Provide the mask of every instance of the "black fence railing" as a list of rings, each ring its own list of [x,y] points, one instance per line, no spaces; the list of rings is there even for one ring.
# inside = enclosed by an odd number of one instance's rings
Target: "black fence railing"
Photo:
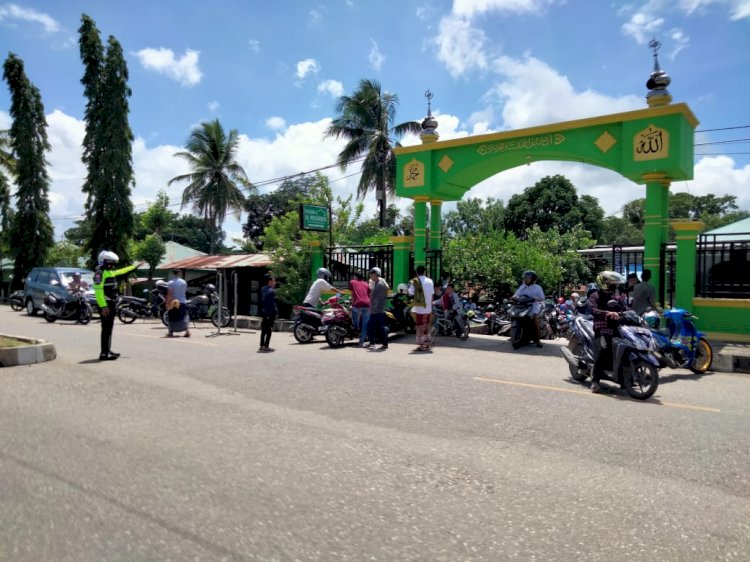
[[[676,248],[667,244],[662,244],[660,256],[660,269],[662,273],[659,283],[659,301],[665,306],[672,307],[675,290],[676,268]]]
[[[393,245],[382,245],[380,246],[340,247],[332,247],[327,249],[325,257],[325,266],[331,271],[333,279],[332,284],[340,288],[346,287],[354,273],[361,273],[367,280],[369,270],[374,267],[380,267],[382,275],[391,287],[393,287]]]
[[[438,249],[437,250],[427,249],[425,251],[425,267],[427,276],[436,282],[439,280],[442,272],[442,250]],[[414,252],[412,251],[409,258],[409,275],[411,276],[415,274],[415,259]]]
[[[697,265],[696,296],[710,298],[735,298],[750,299],[750,233],[734,233],[730,234],[704,234],[699,237],[697,249]]]

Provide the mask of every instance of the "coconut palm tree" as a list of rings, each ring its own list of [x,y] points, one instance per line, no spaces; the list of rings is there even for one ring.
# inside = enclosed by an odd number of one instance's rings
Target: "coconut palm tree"
[[[230,211],[240,212],[244,207],[245,199],[242,190],[256,189],[248,179],[245,171],[236,159],[239,139],[237,130],[230,130],[228,137],[218,119],[210,122],[204,122],[192,131],[184,150],[174,155],[187,161],[191,168],[191,172],[172,178],[168,184],[189,182],[183,191],[182,206],[192,204],[194,211],[216,228],[211,230],[210,254],[214,254],[216,245],[216,232],[220,232],[225,218]]]
[[[342,96],[337,103],[336,109],[338,116],[334,118],[326,132],[325,136],[344,139],[348,142],[337,158],[342,171],[355,162],[362,161],[362,174],[358,186],[358,196],[363,197],[371,190],[375,190],[379,205],[380,227],[386,227],[386,192],[393,193],[395,189],[396,163],[393,147],[398,145],[398,140],[407,133],[420,134],[421,126],[416,120],[394,125],[398,100],[397,95],[389,92],[383,93],[379,82],[375,80],[363,79],[354,93],[350,96]]]

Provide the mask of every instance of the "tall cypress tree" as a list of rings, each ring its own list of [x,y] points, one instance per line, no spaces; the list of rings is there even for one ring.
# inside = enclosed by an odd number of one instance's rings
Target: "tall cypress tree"
[[[50,149],[46,130],[47,124],[40,92],[30,81],[26,75],[23,61],[11,52],[3,64],[3,75],[11,94],[10,114],[13,120],[9,133],[11,146],[16,159],[15,173],[17,210],[12,221],[10,240],[12,252],[15,262],[13,286],[19,288],[32,267],[45,264],[49,248],[54,244],[54,232],[49,216],[49,178],[46,171],[45,153]]]
[[[133,183],[132,152],[133,136],[128,121],[130,89],[128,85],[128,71],[121,45],[113,36],[109,37],[105,53],[99,32],[93,20],[84,14],[79,32],[80,55],[85,68],[82,82],[87,102],[85,113],[86,129],[82,159],[88,170],[87,177],[82,189],[87,196],[86,209],[86,219],[90,223],[92,235],[86,245],[93,266],[97,255],[103,249],[115,251],[125,263],[131,259],[126,249],[134,231],[133,207],[130,198]]]

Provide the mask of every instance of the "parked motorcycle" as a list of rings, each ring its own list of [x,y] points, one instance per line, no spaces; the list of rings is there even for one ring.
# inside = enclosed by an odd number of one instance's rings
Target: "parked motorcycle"
[[[658,370],[661,362],[657,356],[658,350],[651,330],[643,326],[641,319],[632,310],[622,313],[616,336],[612,339],[613,351],[613,365],[611,370],[606,370],[603,378],[619,384],[633,398],[643,400],[650,398],[657,390],[659,382]],[[596,345],[592,321],[580,315],[574,318],[571,338],[567,348],[561,348],[561,353],[568,363],[571,376],[578,383],[593,375]]]
[[[324,328],[326,341],[330,347],[335,348],[341,347],[345,344],[346,340],[355,339],[359,339],[360,333],[359,327],[354,325],[352,321],[351,310],[347,305],[350,303],[337,302],[338,307],[332,310],[331,313],[322,315],[322,323]]]
[[[24,310],[25,306],[24,302],[25,294],[23,290],[12,292],[9,298],[9,302],[10,306],[13,311],[20,311]]]
[[[52,323],[59,319],[64,320],[73,320],[83,325],[88,324],[93,316],[93,311],[86,295],[80,292],[65,297],[51,292],[46,292],[42,307],[44,317],[47,322]]]
[[[445,310],[440,306],[436,305],[433,310],[435,315],[433,327],[433,335],[454,335],[463,341],[468,339],[470,332],[470,327],[468,322],[464,318],[464,325],[462,330],[454,314],[446,314]]]
[[[166,300],[167,284],[162,281],[157,283],[151,291],[144,289],[144,294],[149,296],[149,298],[141,298],[130,296],[119,296],[116,305],[116,313],[121,322],[128,324],[133,322],[138,318],[163,318],[166,311]]]
[[[512,299],[512,306],[510,312],[511,318],[510,337],[511,345],[515,350],[526,344],[530,343],[536,339],[536,329],[534,317],[532,313],[535,302],[533,298],[526,296],[522,296],[517,298]]]
[[[207,284],[201,288],[201,294],[194,296],[187,301],[187,312],[191,321],[210,319],[214,326],[218,327],[221,321],[221,327],[225,327],[230,324],[232,317],[228,308],[221,305],[219,298],[218,292],[213,284]],[[161,316],[163,324],[167,327],[169,324],[168,313],[165,309]]]
[[[340,307],[338,303],[339,297],[334,295],[325,302],[326,308],[322,310],[312,308],[302,305],[296,305],[292,308],[295,315],[295,322],[293,328],[293,334],[298,343],[311,343],[316,335],[325,334],[326,328],[323,323],[322,319],[325,314],[332,314],[332,312]]]
[[[697,318],[684,309],[677,308],[663,311],[663,319],[654,311],[647,312],[644,316],[644,320],[651,329],[657,346],[661,351],[662,367],[667,366],[671,368],[686,368],[697,374],[703,374],[711,368],[713,355],[712,348],[702,332],[698,331],[693,322]]]

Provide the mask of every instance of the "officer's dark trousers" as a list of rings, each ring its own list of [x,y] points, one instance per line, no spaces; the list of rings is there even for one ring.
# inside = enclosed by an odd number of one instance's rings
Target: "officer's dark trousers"
[[[100,345],[101,349],[100,354],[105,355],[111,351],[111,343],[113,327],[116,314],[114,302],[108,303],[109,314],[105,316],[101,315],[101,336]]]

